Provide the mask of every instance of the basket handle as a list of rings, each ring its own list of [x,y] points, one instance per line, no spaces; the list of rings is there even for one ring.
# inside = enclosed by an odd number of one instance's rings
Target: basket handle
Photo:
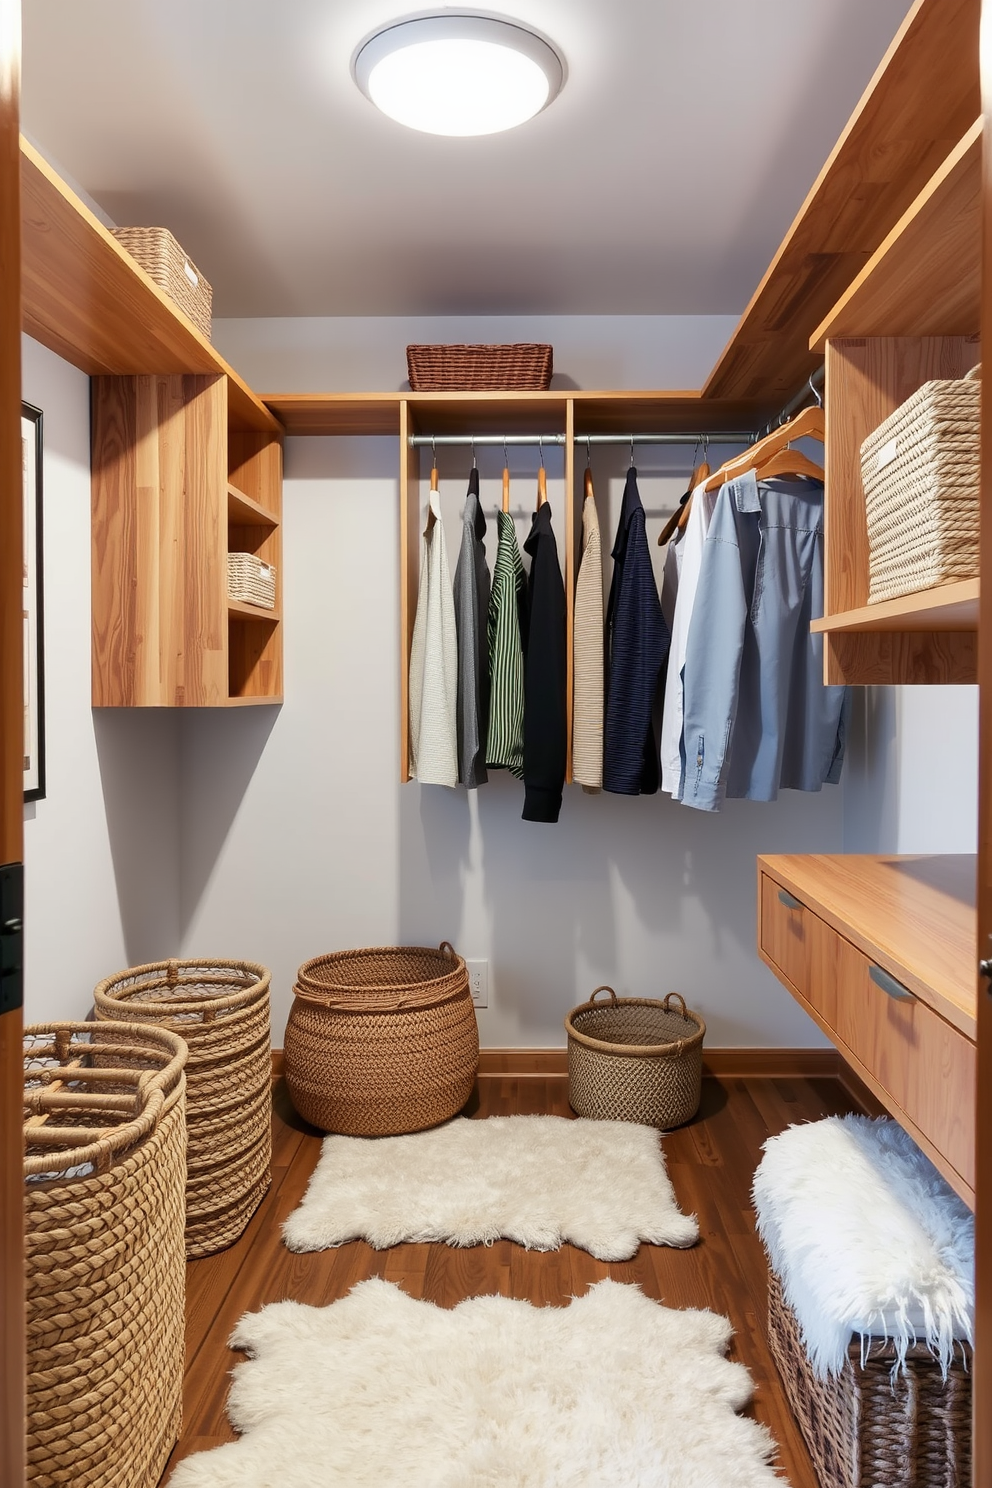
[[[684,998],[679,992],[671,992],[663,999],[663,1007],[665,1012],[671,1012],[670,1004],[673,999],[677,1000],[679,1006],[678,1010],[683,1017],[687,1017],[688,1013],[687,1006]]]
[[[589,998],[590,1005],[595,1004],[598,994],[604,991],[610,993],[610,1000],[612,1005],[616,1004],[618,1000],[615,992],[613,988],[605,985],[596,988]]]
[[[457,958],[457,953],[452,945],[449,941],[445,940],[439,944],[439,951],[453,958]]]
[[[966,373],[964,380],[973,382],[982,380],[982,364],[980,362]]]

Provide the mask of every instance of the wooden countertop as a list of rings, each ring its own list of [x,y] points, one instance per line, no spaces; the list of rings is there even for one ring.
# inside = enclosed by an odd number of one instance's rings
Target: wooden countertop
[[[760,855],[759,865],[822,919],[974,1041],[977,1036],[977,966],[976,857],[972,855],[885,856],[879,855]]]

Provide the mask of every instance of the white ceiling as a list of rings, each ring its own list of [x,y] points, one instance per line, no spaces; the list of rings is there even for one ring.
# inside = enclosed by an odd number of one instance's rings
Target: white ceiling
[[[731,313],[741,311],[909,6],[909,0],[507,0],[506,14],[546,32],[567,60],[568,80],[558,100],[535,120],[503,135],[472,139],[435,138],[406,130],[376,112],[350,79],[350,60],[356,44],[374,28],[407,12],[394,0],[24,0],[23,121],[29,135],[119,223],[169,226],[215,287],[214,313],[219,316]]]

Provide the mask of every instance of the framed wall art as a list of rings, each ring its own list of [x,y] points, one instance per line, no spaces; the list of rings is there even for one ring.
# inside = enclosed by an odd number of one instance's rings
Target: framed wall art
[[[24,764],[23,787],[25,802],[45,798],[44,643],[43,612],[43,417],[41,409],[22,403],[21,418],[24,559],[23,572],[24,680]]]

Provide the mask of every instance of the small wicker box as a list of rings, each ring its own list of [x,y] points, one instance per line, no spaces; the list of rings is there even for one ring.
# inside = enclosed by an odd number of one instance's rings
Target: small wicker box
[[[980,385],[977,368],[964,379],[928,381],[882,423],[860,447],[869,547],[869,604],[976,576],[979,570]]]
[[[909,1347],[905,1370],[893,1378],[896,1350],[890,1342],[873,1342],[863,1362],[861,1339],[853,1337],[841,1375],[821,1381],[813,1371],[803,1344],[797,1319],[783,1296],[778,1277],[770,1271],[768,1310],[769,1344],[822,1488],[970,1488],[971,1482],[972,1373],[970,1347],[962,1344],[944,1382],[939,1363],[922,1343]]]
[[[408,377],[412,391],[545,391],[549,388],[553,370],[553,348],[547,344],[521,344],[486,345],[444,344],[407,346]]]
[[[211,335],[212,301],[212,288],[171,233],[165,228],[144,227],[112,228],[113,236],[158,286],[209,340]]]
[[[698,1014],[689,1010],[680,994],[670,992],[663,1001],[617,997],[612,988],[599,987],[589,1001],[572,1010],[564,1020],[568,1038],[569,1103],[578,1114],[592,1119],[630,1121],[669,1130],[690,1120],[698,1110],[701,1096],[702,1050],[706,1024]],[[610,993],[609,1003],[596,1003],[600,991]]]
[[[228,553],[228,591],[231,599],[272,610],[275,606],[276,592],[276,569],[253,554],[241,553]]]

